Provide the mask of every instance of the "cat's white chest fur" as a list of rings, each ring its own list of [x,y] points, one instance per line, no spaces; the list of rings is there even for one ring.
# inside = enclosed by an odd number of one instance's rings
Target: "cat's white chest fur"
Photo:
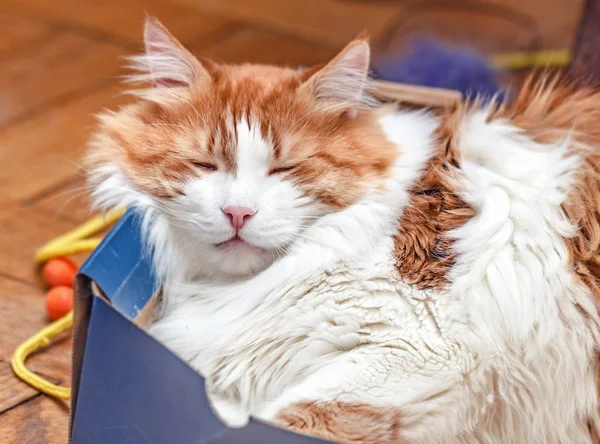
[[[331,266],[298,280],[287,281],[272,298],[265,294],[260,303],[243,313],[203,298],[201,293],[153,325],[149,331],[206,376],[209,393],[216,399],[240,406],[245,411],[268,420],[283,406],[310,392],[317,398],[325,398],[344,387],[341,399],[347,402],[373,402],[390,397],[408,402],[415,396],[420,396],[427,385],[434,392],[442,385],[454,385],[458,375],[470,371],[473,364],[472,351],[455,341],[468,333],[465,313],[448,311],[446,307],[451,297],[441,301],[429,294],[402,283],[398,278],[393,257],[393,241],[387,237],[368,256]],[[369,374],[352,371],[370,367]],[[221,289],[225,298],[228,290],[226,285]],[[314,377],[323,379],[314,385]]]

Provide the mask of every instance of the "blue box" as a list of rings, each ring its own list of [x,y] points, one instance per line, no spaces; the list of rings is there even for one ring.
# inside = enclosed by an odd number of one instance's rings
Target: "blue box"
[[[81,268],[76,279],[75,289],[73,368],[70,441],[74,444],[149,444],[249,443],[258,444],[314,444],[326,442],[276,428],[254,420],[242,429],[229,429],[213,414],[206,396],[204,379],[194,370],[132,322],[157,290],[157,283],[152,273],[149,257],[144,251],[140,237],[138,217],[129,210],[117,223]]]

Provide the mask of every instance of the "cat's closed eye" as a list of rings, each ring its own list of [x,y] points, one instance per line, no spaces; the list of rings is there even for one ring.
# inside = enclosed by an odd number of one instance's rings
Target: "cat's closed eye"
[[[208,163],[198,162],[193,162],[194,165],[199,168],[209,171],[216,171],[217,169],[218,168],[214,165]]]
[[[289,166],[276,168],[272,169],[269,171],[269,175],[273,175],[280,174],[291,171],[297,167],[296,165],[292,165],[294,166]]]

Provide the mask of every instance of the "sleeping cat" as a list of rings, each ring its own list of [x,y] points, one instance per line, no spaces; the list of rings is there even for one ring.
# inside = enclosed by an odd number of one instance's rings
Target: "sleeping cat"
[[[133,59],[139,74],[131,80],[150,83],[150,87],[136,91],[137,102],[103,115],[89,153],[96,203],[103,208],[131,206],[143,214],[145,236],[155,252],[155,266],[164,288],[160,310],[148,331],[204,375],[215,412],[230,426],[244,426],[250,416],[333,441],[372,443],[593,443],[599,434],[598,376],[600,244],[600,92],[574,89],[552,80],[527,83],[514,103],[498,105],[463,104],[440,114],[377,105],[369,95],[369,44],[358,37],[325,66],[302,71],[263,65],[225,65],[195,58],[157,21],[149,18],[145,31],[146,54]]]

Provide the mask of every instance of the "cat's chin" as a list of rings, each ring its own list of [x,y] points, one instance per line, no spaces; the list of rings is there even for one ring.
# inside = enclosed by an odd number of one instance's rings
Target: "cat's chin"
[[[275,261],[276,257],[275,252],[253,245],[242,239],[236,237],[221,243],[214,246],[214,252],[213,263],[223,274],[233,276],[248,276],[256,274],[266,269]]]

